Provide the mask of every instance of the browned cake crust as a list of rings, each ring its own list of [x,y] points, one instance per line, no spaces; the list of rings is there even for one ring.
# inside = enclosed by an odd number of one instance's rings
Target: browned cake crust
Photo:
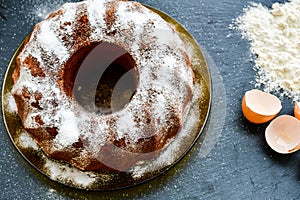
[[[64,161],[81,170],[102,170],[125,171],[138,162],[154,158],[176,135],[180,130],[189,110],[192,97],[193,75],[191,68],[191,63],[184,46],[175,30],[156,14],[140,4],[135,2],[103,0],[89,0],[78,3],[70,3],[65,5],[42,22],[36,25],[30,37],[25,43],[23,50],[18,57],[15,70],[12,77],[14,82],[12,91],[17,105],[19,115],[24,127],[48,156],[59,161]],[[73,93],[75,77],[87,55],[100,44],[115,44],[129,53],[115,63],[126,66],[131,65],[137,72],[137,88],[130,102],[121,110],[107,114],[90,112],[77,102]]]

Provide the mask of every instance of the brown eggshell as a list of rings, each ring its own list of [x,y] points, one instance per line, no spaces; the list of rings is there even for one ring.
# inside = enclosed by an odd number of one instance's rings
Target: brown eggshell
[[[242,102],[242,111],[245,117],[251,122],[257,124],[261,124],[269,121],[275,117],[280,111],[282,107],[280,101],[276,96],[256,89],[252,89],[254,90],[247,91],[244,96]]]
[[[300,147],[299,148],[300,140],[300,121],[294,117],[289,115],[281,115],[273,120],[268,126],[265,131],[265,137],[268,144],[273,150],[279,153],[286,154],[291,153],[297,151]]]

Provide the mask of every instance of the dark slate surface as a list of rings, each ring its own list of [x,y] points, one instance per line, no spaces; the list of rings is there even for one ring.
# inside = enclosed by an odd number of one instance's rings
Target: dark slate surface
[[[137,187],[110,192],[90,192],[72,189],[56,183],[41,175],[26,162],[15,149],[8,136],[1,118],[0,125],[0,149],[0,199],[122,199],[230,199],[300,199],[300,152],[289,155],[280,155],[273,152],[267,145],[264,139],[264,132],[266,125],[252,125],[243,118],[240,106],[242,97],[245,91],[254,88],[250,83],[254,78],[253,63],[250,58],[249,44],[234,31],[228,29],[229,23],[243,12],[243,8],[253,2],[257,2],[269,7],[276,1],[270,0],[241,1],[231,0],[191,0],[187,1],[177,0],[138,0],[142,3],[147,4],[167,13],[185,26],[195,38],[206,53],[212,72],[214,92],[212,111],[207,130],[186,157],[172,169],[155,179]],[[36,22],[40,21],[42,16],[61,5],[65,1],[35,0],[1,0],[0,5],[0,68],[1,84],[11,56],[25,36],[30,32]],[[284,99],[282,113],[292,114],[293,104],[291,99]]]

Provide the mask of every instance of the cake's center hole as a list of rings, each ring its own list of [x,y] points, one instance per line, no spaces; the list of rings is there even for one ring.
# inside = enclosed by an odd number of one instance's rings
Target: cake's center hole
[[[119,46],[107,42],[103,42],[91,46],[81,50],[81,55],[85,58],[78,61],[77,65],[79,66],[77,72],[74,77],[73,84],[73,96],[82,107],[91,112],[108,114],[120,110],[125,107],[125,105],[129,103],[136,91],[138,82],[138,72],[135,66],[135,62],[129,53]]]

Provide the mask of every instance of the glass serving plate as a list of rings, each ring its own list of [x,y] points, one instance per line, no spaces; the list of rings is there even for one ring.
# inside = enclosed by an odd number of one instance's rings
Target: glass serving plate
[[[14,70],[17,56],[21,50],[25,40],[20,45],[13,56],[10,62],[4,79],[2,93],[2,102],[3,118],[9,135],[14,145],[21,154],[33,167],[46,176],[55,181],[73,187],[82,189],[106,191],[129,187],[139,184],[154,178],[169,169],[182,159],[191,148],[203,131],[204,127],[209,115],[211,100],[211,79],[209,69],[202,51],[196,41],[186,29],[175,20],[166,14],[152,7],[146,6],[150,9],[158,14],[169,23],[174,26],[177,31],[184,42],[192,59],[193,69],[195,76],[195,89],[197,89],[199,94],[196,99],[188,116],[197,116],[196,120],[191,118],[186,120],[183,128],[173,140],[162,151],[157,158],[146,161],[142,163],[138,163],[129,170],[125,172],[91,171],[81,171],[71,166],[67,163],[57,161],[46,156],[30,136],[24,129],[17,113],[12,109],[14,101],[10,92],[13,84],[12,79],[12,74]]]

